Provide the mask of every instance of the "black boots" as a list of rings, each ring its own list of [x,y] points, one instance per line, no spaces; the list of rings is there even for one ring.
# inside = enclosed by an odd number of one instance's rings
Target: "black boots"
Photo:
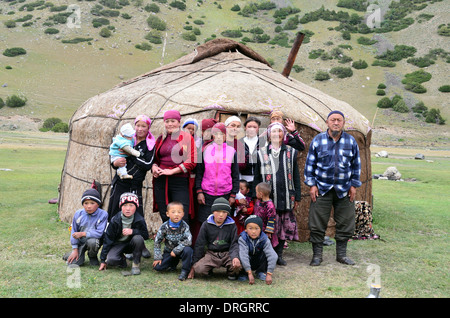
[[[322,243],[312,243],[313,253],[313,257],[310,263],[310,266],[318,266],[320,265],[322,261],[323,245]]]
[[[343,264],[350,265],[355,265],[354,261],[353,261],[348,257],[346,256],[347,244],[348,241],[336,241],[336,260],[341,263]],[[323,243],[312,243],[313,253],[313,257],[310,263],[310,266],[318,266],[320,265],[322,261],[323,247]]]
[[[284,266],[288,264],[287,263],[282,257],[284,246],[285,241],[283,240],[279,240],[279,243],[274,249],[278,256],[277,262],[277,266],[278,265]]]
[[[341,263],[343,264],[350,265],[355,265],[354,261],[349,258],[346,256],[347,244],[348,241],[336,241],[336,260]]]

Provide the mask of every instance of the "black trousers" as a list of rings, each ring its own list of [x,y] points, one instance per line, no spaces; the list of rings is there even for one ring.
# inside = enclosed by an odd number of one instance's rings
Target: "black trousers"
[[[157,205],[162,221],[165,222],[169,219],[166,214],[167,208],[167,204],[171,202],[176,201],[182,203],[184,210],[184,215],[183,220],[189,224],[189,206],[190,202],[189,191],[189,178],[185,177],[173,176],[160,176],[154,179],[154,193],[155,201]]]
[[[122,242],[118,242],[112,246],[107,255],[107,260],[106,258],[107,265],[116,266],[121,266],[126,265],[126,260],[124,254],[133,254],[133,263],[139,264],[141,259],[143,249],[145,248],[143,236],[139,235],[135,235],[128,241]]]
[[[334,219],[336,223],[336,230],[335,239],[339,241],[345,241],[349,239],[353,236],[355,227],[355,206],[354,201],[350,202],[349,197],[338,198],[334,189],[332,189],[322,196],[320,194],[317,198],[315,203],[311,201],[309,215],[310,243],[323,243],[332,208],[334,209]]]
[[[267,271],[268,264],[266,255],[264,255],[266,254],[262,252],[260,253],[259,253],[250,257],[250,261],[251,269],[255,271],[255,272],[259,272],[266,273]]]

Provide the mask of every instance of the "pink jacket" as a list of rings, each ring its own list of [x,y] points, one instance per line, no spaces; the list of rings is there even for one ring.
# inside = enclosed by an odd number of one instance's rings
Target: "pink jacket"
[[[213,142],[204,149],[203,156],[203,160],[202,164],[198,165],[198,169],[196,179],[197,192],[204,192],[210,195],[215,196],[225,195],[231,193],[233,197],[239,191],[239,170],[236,156],[236,152],[233,147],[226,145],[226,143],[220,146]]]

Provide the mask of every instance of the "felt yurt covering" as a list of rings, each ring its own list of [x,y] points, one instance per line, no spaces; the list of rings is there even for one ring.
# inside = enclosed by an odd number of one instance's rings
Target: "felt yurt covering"
[[[70,222],[76,210],[80,208],[82,194],[95,181],[100,183],[104,209],[107,208],[111,189],[110,185],[115,173],[110,164],[108,152],[112,137],[116,135],[123,124],[133,123],[137,115],[144,114],[153,119],[151,131],[156,138],[163,133],[163,115],[166,110],[177,109],[182,114],[182,122],[189,117],[197,119],[199,123],[206,118],[215,118],[222,122],[230,115],[237,115],[244,119],[248,116],[256,116],[261,120],[263,129],[270,123],[269,115],[272,110],[281,110],[286,117],[295,121],[297,128],[308,148],[314,136],[327,129],[325,121],[328,113],[332,110],[341,110],[346,118],[345,130],[357,139],[360,150],[362,169],[361,177],[362,185],[357,191],[356,200],[365,201],[372,205],[372,192],[370,156],[371,130],[367,119],[347,103],[336,99],[318,90],[291,78],[286,77],[274,70],[264,58],[246,46],[228,39],[215,39],[197,47],[193,52],[169,64],[122,83],[111,89],[89,99],[77,109],[70,121],[70,135],[65,162],[62,172],[58,205],[58,212],[62,221]],[[309,189],[304,183],[303,172],[308,149],[299,153],[298,161],[302,184],[302,201],[296,212],[300,241],[307,241],[309,237],[308,225]],[[155,233],[161,223],[159,213],[153,213],[152,196],[152,175],[149,171],[144,182],[143,189],[144,213],[150,232]],[[334,236],[334,222],[331,217],[327,235]]]

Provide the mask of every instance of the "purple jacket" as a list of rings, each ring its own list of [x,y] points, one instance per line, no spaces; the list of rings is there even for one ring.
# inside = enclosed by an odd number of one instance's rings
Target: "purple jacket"
[[[100,239],[103,235],[107,225],[108,219],[108,213],[100,208],[98,208],[94,213],[88,214],[84,209],[80,209],[76,211],[73,218],[71,231],[70,242],[73,248],[78,248],[79,243],[79,239],[72,238],[72,234],[75,232],[86,232],[86,238],[91,238]]]

